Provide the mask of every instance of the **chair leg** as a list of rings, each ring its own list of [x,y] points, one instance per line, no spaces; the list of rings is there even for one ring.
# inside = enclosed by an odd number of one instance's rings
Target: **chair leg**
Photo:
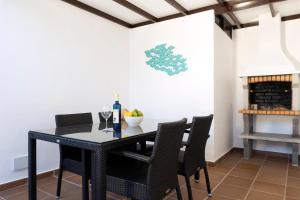
[[[61,185],[63,173],[63,169],[62,166],[60,166],[58,174],[57,184],[56,197],[59,198],[61,194]]]
[[[209,176],[206,164],[203,169],[204,171],[206,183],[207,188],[208,196],[212,196],[210,184]]]
[[[200,170],[197,170],[194,175],[194,181],[197,183],[201,182],[200,181]]]
[[[177,198],[178,200],[182,200],[182,197],[181,190],[178,182],[176,189]]]
[[[191,185],[190,186],[190,181],[189,177],[185,176],[185,179],[188,192],[188,196],[189,200],[192,200],[193,199]]]

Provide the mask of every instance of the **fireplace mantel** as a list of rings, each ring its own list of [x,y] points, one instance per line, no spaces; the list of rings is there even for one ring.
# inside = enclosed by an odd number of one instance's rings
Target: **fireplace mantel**
[[[297,111],[291,110],[255,110],[247,109],[243,109],[238,111],[243,114],[260,115],[276,115],[293,116],[300,116],[300,112],[298,109]]]

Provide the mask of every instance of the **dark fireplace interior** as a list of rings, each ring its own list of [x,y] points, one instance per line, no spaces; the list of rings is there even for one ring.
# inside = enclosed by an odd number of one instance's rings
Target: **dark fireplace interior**
[[[269,82],[249,83],[249,95],[250,109],[267,110],[291,110],[292,102],[292,91],[291,87],[292,83],[290,82],[281,82],[273,81]]]

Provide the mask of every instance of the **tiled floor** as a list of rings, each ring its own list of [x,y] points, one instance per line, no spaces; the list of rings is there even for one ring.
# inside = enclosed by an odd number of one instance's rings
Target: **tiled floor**
[[[292,167],[288,156],[271,153],[263,153],[255,154],[251,160],[243,160],[241,152],[235,151],[229,155],[219,164],[215,167],[209,167],[209,172],[213,194],[211,198],[207,197],[205,181],[202,173],[200,183],[195,183],[192,179],[191,182],[193,189],[193,196],[195,200],[235,200],[239,199],[244,200],[300,200],[300,167]],[[81,179],[79,176],[69,173],[65,173],[62,188],[62,200],[74,200],[81,199],[81,190],[80,185]],[[45,200],[55,200],[56,180],[54,176],[38,180],[38,199]],[[0,200],[27,200],[27,187],[24,185],[9,190],[0,192]],[[182,177],[179,177],[183,195],[183,199],[187,199],[187,191]],[[108,200],[121,199],[127,199],[115,194],[107,193]],[[176,199],[176,195],[173,191],[166,199],[171,200]]]

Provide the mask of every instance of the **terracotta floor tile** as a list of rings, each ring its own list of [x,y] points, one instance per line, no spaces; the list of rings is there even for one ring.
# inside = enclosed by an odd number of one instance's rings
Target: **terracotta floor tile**
[[[267,155],[266,159],[267,161],[282,162],[286,162],[287,164],[288,160],[288,156],[286,155],[279,155],[275,156],[277,155],[271,156],[273,155]]]
[[[76,176],[72,176],[70,177],[65,179],[65,180],[76,184],[80,186],[82,185],[82,177],[78,175],[74,175]]]
[[[288,178],[287,183],[287,187],[298,188],[300,189],[300,179],[299,178],[289,177]]]
[[[266,193],[258,191],[250,191],[249,195],[247,196],[246,200],[282,200],[284,199],[283,196],[280,196]]]
[[[252,164],[262,165],[264,162],[264,158],[251,158],[250,160],[242,159],[242,161],[240,162]]]
[[[243,157],[243,152],[241,151],[235,151],[231,152],[228,156],[228,157],[233,158],[231,157],[238,158],[242,159]]]
[[[267,154],[263,152],[255,152],[250,160],[244,160],[242,151],[235,151],[225,156],[227,157],[214,167],[208,167],[211,185],[213,192],[213,196],[208,199],[205,179],[203,170],[201,170],[199,183],[194,183],[193,176],[190,178],[194,199],[197,200],[235,200],[239,199],[243,200],[248,193],[247,200],[259,200],[263,199],[268,200],[279,200],[283,199],[287,170],[288,168],[287,196],[286,200],[300,200],[300,167],[292,167],[288,162],[287,155],[275,154]],[[62,200],[77,200],[81,199],[81,177],[69,172],[65,172],[63,177],[62,194]],[[55,198],[57,179],[53,176],[51,176],[38,180],[38,200],[54,200]],[[27,200],[27,185],[23,185],[12,189],[0,192],[0,200]],[[187,199],[187,192],[184,177],[178,175],[183,195],[183,199]],[[127,198],[113,193],[107,192],[107,200],[128,200]],[[163,200],[177,200],[175,191],[173,191]],[[248,194],[251,185],[255,177],[257,178],[253,186],[252,191]]]
[[[50,177],[41,178],[43,179],[38,179],[37,182],[38,187],[40,187],[51,184],[56,184],[57,182],[57,178],[56,178],[53,176],[48,176]]]
[[[300,198],[294,198],[286,197],[286,199],[284,200],[300,200]]]
[[[62,181],[61,196],[62,198],[66,197],[72,193],[81,192],[81,187],[76,186],[75,184],[71,184],[64,181]],[[41,187],[39,187],[40,190],[47,193],[55,196],[56,194],[56,190],[57,184],[51,184]]]
[[[253,190],[269,193],[274,194],[281,195],[279,196],[284,195],[285,187],[281,185],[268,183],[259,181],[255,181],[254,185],[253,186]]]
[[[210,180],[219,181],[221,181],[225,175],[225,174],[217,172],[212,171],[208,171],[209,176]],[[203,175],[201,174],[200,178],[201,180],[205,180],[205,177],[203,173]]]
[[[287,168],[287,163],[280,162],[266,161],[265,161],[263,165],[266,167],[270,168],[274,170],[280,170],[280,171],[288,169]]]
[[[252,180],[241,178],[242,177],[227,176],[223,182],[223,184],[227,185],[231,185],[244,188],[249,188],[252,182]]]
[[[300,189],[299,188],[295,188],[287,187],[286,191],[286,195],[287,197],[296,198],[300,198]]]
[[[40,200],[57,200],[57,198],[52,196],[47,196],[49,197],[46,197]]]
[[[288,171],[288,175],[289,177],[300,178],[300,168],[298,167],[289,167]]]
[[[262,168],[260,170],[260,174],[274,174],[282,176],[286,176],[287,172],[287,171],[286,167],[285,169],[279,169],[268,166],[262,166]]]
[[[237,200],[232,198],[231,198],[218,195],[214,195],[211,197],[207,199],[210,200]]]
[[[244,169],[237,168],[233,169],[231,173],[228,175],[239,177],[248,179],[253,180],[257,173],[257,171],[250,170],[248,169]]]
[[[14,194],[9,195],[4,198],[6,200],[27,200],[28,198],[28,194],[26,190],[25,192]],[[37,191],[37,199],[42,199],[48,197],[50,196],[45,193],[40,191]]]
[[[242,158],[231,157],[229,157],[225,159],[217,165],[220,167],[231,168],[235,166],[241,159]]]
[[[261,171],[258,175],[257,179],[255,180],[269,183],[275,183],[281,185],[283,185],[283,187],[286,183],[286,173],[275,173],[272,171]],[[275,174],[277,175],[274,175]]]
[[[207,193],[201,190],[194,189],[192,192],[193,196],[193,199],[196,200],[202,200],[206,198],[207,197],[208,197]],[[188,200],[188,196],[187,189],[185,188],[181,188],[182,196],[183,200]],[[177,198],[176,194],[173,194],[172,197],[176,199],[177,199]]]
[[[240,162],[242,163],[239,163],[236,167],[236,168],[245,169],[256,171],[258,171],[258,170],[260,167],[260,165],[248,163]]]
[[[195,189],[206,191],[207,191],[207,188],[205,180],[201,179],[199,183],[197,183],[192,180],[191,181],[191,187]],[[212,190],[216,187],[219,182],[214,181],[210,181],[210,185]],[[185,185],[182,187],[186,187]]]
[[[68,171],[64,171],[63,174],[63,179],[76,175],[76,174],[73,173]],[[57,177],[57,172],[58,174],[57,170],[54,174],[54,177],[58,178]]]
[[[27,191],[27,185],[22,185],[11,189],[5,190],[1,192],[0,191],[0,196],[4,198],[5,198],[10,195],[14,194],[23,193]]]
[[[214,172],[221,173],[225,175],[225,174],[229,172],[232,168],[228,167],[224,167],[224,166],[217,165],[217,166],[209,168],[209,171]]]
[[[246,196],[248,189],[243,188],[230,185],[226,185],[222,183],[218,188],[217,186],[217,188],[213,194],[214,195],[219,196],[223,196],[228,198],[239,199],[244,199],[245,195]]]

